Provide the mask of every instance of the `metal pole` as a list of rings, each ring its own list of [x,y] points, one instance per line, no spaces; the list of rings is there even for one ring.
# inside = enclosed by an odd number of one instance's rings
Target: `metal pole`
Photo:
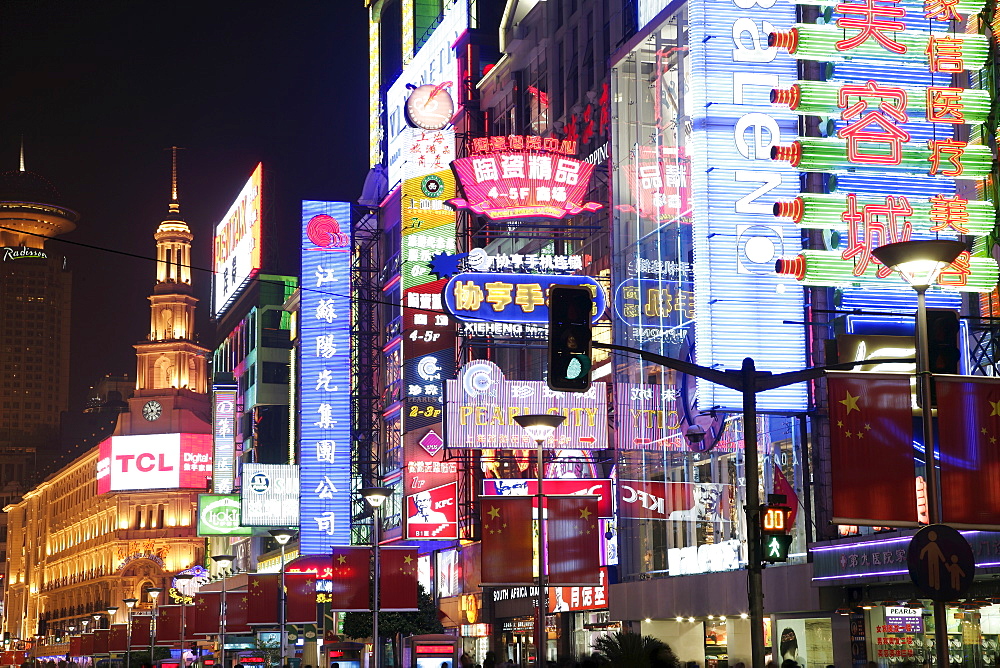
[[[379,632],[378,624],[379,618],[379,605],[380,589],[379,585],[380,575],[379,545],[380,523],[380,517],[381,513],[380,506],[376,506],[374,510],[373,522],[374,524],[372,533],[373,539],[373,570],[374,578],[373,582],[374,594],[372,603],[373,617],[373,668],[380,668],[381,664]]]
[[[287,595],[285,587],[285,544],[281,543],[280,548],[281,552],[280,561],[281,565],[280,584],[281,593],[280,602],[281,607],[279,616],[280,622],[280,640],[281,646],[280,650],[281,668],[286,665],[287,641],[286,614],[286,599]]]
[[[759,519],[760,506],[759,485],[756,386],[756,370],[753,358],[745,358],[741,369],[742,379],[744,447],[744,465],[746,500],[745,512],[747,527],[748,575],[748,595],[751,643],[751,659],[753,668],[764,668],[764,642],[762,568]]]
[[[153,615],[150,624],[150,635],[151,639],[150,650],[150,666],[155,666],[155,661],[154,657],[155,651],[155,644],[158,618],[157,620],[158,610],[156,598],[154,596],[153,609]]]
[[[930,369],[928,343],[927,312],[925,294],[928,286],[914,285],[918,298],[915,340],[917,359],[918,388],[920,395],[922,434],[925,452],[925,471],[928,499],[928,519],[930,524],[941,523],[940,481],[938,475],[934,444],[932,402],[932,375]],[[933,615],[935,627],[935,647],[936,663],[937,667],[950,666],[947,629],[947,607],[945,602],[933,602]]]
[[[130,668],[132,629],[132,606],[128,606],[127,621],[127,639],[126,662],[126,668]]]
[[[545,664],[547,649],[547,639],[545,626],[547,609],[546,584],[545,536],[544,507],[544,492],[543,488],[544,476],[544,439],[537,441],[537,489],[536,498],[538,525],[537,537],[538,567],[538,587],[536,631],[536,668],[542,668]]]
[[[220,575],[222,576],[221,585],[220,608],[220,668],[226,668],[225,642],[226,622],[226,580],[225,576],[220,567]]]
[[[186,610],[187,604],[184,598],[185,594],[181,592],[182,596],[181,601],[181,605],[182,609],[181,614],[182,617],[181,622],[181,645],[180,654],[181,668],[187,668],[187,663],[185,658],[186,644],[185,630],[186,622]]]

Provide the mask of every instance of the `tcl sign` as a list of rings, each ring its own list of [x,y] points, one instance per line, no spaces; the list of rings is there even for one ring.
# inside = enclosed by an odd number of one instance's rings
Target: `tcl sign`
[[[153,489],[204,489],[212,471],[212,436],[208,434],[158,434],[150,435],[116,436],[101,442],[96,474],[99,494],[115,491],[129,491]]]

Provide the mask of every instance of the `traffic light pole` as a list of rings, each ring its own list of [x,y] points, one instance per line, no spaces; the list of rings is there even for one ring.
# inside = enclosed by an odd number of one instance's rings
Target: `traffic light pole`
[[[863,361],[811,368],[774,375],[770,372],[758,371],[752,358],[744,358],[741,371],[721,371],[638,349],[594,341],[591,347],[621,351],[637,355],[642,359],[743,393],[744,457],[746,504],[744,508],[746,518],[748,550],[748,602],[751,630],[751,659],[753,668],[763,668],[765,663],[764,646],[761,534],[759,519],[760,513],[760,471],[758,466],[757,393],[820,378],[829,370],[848,370],[858,365],[870,363]],[[913,363],[913,358],[880,360],[880,362]]]

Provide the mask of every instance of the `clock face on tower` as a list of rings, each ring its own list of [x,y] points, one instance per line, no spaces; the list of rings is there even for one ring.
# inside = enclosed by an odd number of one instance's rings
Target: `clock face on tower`
[[[145,404],[142,409],[142,416],[148,421],[156,421],[162,414],[162,406],[158,401],[152,400]]]
[[[407,117],[412,125],[427,130],[437,130],[445,127],[451,120],[454,114],[454,105],[451,95],[448,90],[453,83],[449,81],[438,85],[425,84],[414,89],[407,99],[405,107]]]

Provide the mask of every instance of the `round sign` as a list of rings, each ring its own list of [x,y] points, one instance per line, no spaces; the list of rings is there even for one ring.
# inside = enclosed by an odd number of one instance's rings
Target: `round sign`
[[[975,573],[975,561],[971,547],[965,538],[955,529],[943,524],[933,524],[923,528],[912,537],[908,550],[908,569],[914,585],[923,596],[938,602],[952,601],[963,596],[972,584]]]
[[[412,90],[406,101],[405,106],[406,117],[413,126],[427,130],[436,130],[444,128],[451,120],[455,110],[454,103],[448,89],[452,86],[452,82],[448,81],[438,85],[426,84],[419,86]]]
[[[251,478],[248,485],[251,491],[260,494],[265,493],[268,489],[270,485],[269,477],[264,472],[256,472]]]

